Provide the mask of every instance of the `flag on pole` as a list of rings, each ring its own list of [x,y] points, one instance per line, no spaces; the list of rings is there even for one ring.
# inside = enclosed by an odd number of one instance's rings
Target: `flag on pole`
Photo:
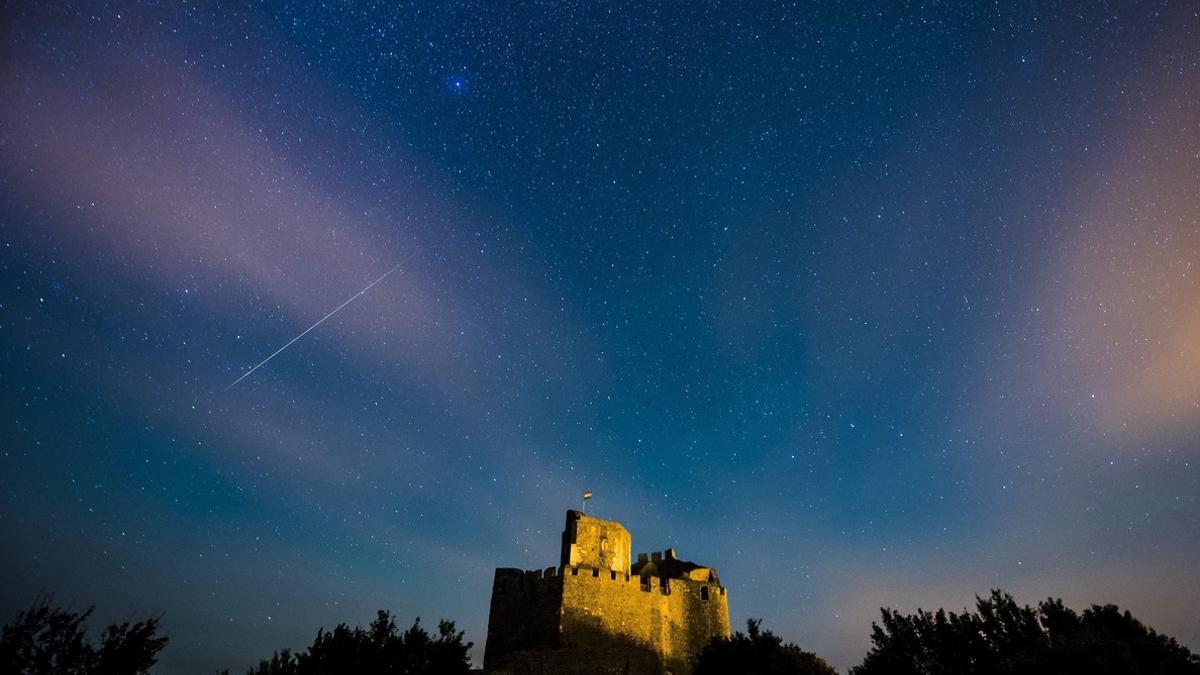
[[[583,493],[583,499],[586,500],[590,499],[592,496],[592,492],[590,491],[586,491],[586,489]]]

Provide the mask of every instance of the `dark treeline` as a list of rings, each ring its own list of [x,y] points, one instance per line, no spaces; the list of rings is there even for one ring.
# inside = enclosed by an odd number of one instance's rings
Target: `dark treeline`
[[[463,641],[464,633],[455,631],[455,623],[448,621],[439,622],[437,636],[432,636],[421,626],[419,617],[410,628],[401,633],[389,612],[381,610],[367,629],[340,624],[331,631],[319,630],[311,646],[304,652],[293,654],[287,649],[281,650],[249,671],[247,675],[323,675],[335,673],[358,673],[364,675],[458,675],[470,671],[469,650],[473,643]]]
[[[693,675],[724,675],[730,673],[750,673],[766,675],[836,675],[836,671],[823,659],[790,643],[786,643],[771,631],[761,629],[761,620],[749,619],[747,623],[747,633],[735,632],[731,638],[714,638],[699,653]]]
[[[861,665],[850,670],[851,675],[949,675],[953,674],[994,675],[1022,673],[1032,675],[1079,675],[1090,674],[1167,675],[1200,673],[1200,658],[1168,636],[1160,635],[1114,605],[1094,605],[1079,614],[1063,605],[1062,600],[1048,599],[1034,607],[1018,605],[1011,595],[995,589],[988,598],[977,598],[976,609],[958,614],[942,610],[905,615],[895,610],[882,609],[882,621],[872,625],[872,646]]]
[[[30,609],[20,612],[13,622],[5,625],[0,633],[0,673],[27,675],[143,675],[156,663],[158,652],[168,643],[168,638],[158,636],[159,619],[154,617],[143,620],[109,625],[103,632],[99,645],[93,645],[87,634],[87,623],[95,608],[75,612],[52,606],[49,598],[37,598]]]
[[[997,590],[976,601],[975,610],[903,613],[883,608],[880,622],[872,624],[871,647],[860,665],[850,669],[850,675],[1200,675],[1200,658],[1168,636],[1161,635],[1113,605],[1094,605],[1078,613],[1052,598],[1033,607],[1018,605],[1011,595]],[[39,598],[29,610],[22,611],[0,633],[0,674],[9,675],[141,675],[148,674],[168,640],[159,634],[159,617],[108,625],[95,645],[88,637],[87,624],[93,609],[73,613]],[[335,673],[361,673],[367,675],[459,675],[470,671],[470,646],[453,622],[441,621],[433,635],[416,620],[410,628],[400,631],[390,613],[382,610],[367,629],[340,624],[332,630],[319,629],[311,645],[298,653],[283,648],[248,671],[247,675],[323,675]],[[749,675],[831,675],[836,672],[820,657],[780,638],[752,618],[746,632],[712,640],[697,656],[695,675],[742,673]]]

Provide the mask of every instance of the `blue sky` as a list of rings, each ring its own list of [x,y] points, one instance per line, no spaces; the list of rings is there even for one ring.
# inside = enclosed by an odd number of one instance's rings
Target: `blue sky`
[[[593,512],[627,525],[638,551],[668,548],[720,570],[736,622],[751,617],[842,667],[859,662],[879,606],[959,608],[996,586],[1029,603],[1053,594],[1074,605],[1112,601],[1195,649],[1200,477],[1200,210],[1197,8],[1176,1],[1096,8],[852,3],[818,7],[700,3],[686,9],[551,2],[498,8],[481,3],[351,5],[5,5],[0,23],[0,391],[0,533],[5,543],[0,609],[12,615],[41,589],[110,618],[161,611],[172,640],[161,659],[163,673],[245,668],[281,646],[303,647],[319,625],[368,622],[376,609],[457,621],[482,652],[493,567],[553,565],[564,513],[590,488]],[[229,390],[229,383],[391,268],[397,271]]]

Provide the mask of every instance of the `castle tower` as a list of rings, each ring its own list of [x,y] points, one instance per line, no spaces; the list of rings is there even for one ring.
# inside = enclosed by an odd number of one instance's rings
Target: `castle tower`
[[[566,513],[559,567],[530,571],[500,567],[495,573],[484,662],[487,672],[517,675],[614,673],[687,675],[699,650],[714,636],[730,636],[727,594],[713,569],[679,559],[674,549],[631,557],[631,534],[617,522],[602,520],[573,510]]]
[[[614,571],[624,574],[630,573],[631,536],[629,532],[617,522],[598,519],[570,509],[567,513],[566,525],[562,535],[562,552],[559,566],[581,566],[590,568]]]

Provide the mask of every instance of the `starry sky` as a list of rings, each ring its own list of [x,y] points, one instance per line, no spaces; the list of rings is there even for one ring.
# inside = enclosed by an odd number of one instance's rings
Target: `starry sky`
[[[1073,605],[1113,601],[1196,650],[1200,637],[1200,251],[1200,8],[1194,2],[596,3],[559,1],[522,3],[3,3],[0,12],[0,610],[8,618],[43,590],[106,621],[159,612],[171,642],[159,661],[162,673],[244,669],[281,646],[304,647],[320,625],[369,622],[376,610],[459,622],[481,658],[493,568],[555,565],[564,513],[590,488],[592,514],[619,520],[633,532],[635,553],[672,547],[722,573],[735,625],[750,616],[842,668],[860,661],[879,606],[961,608],[996,586],[1029,603],[1053,594]],[[397,270],[232,388],[230,383],[391,268]]]

